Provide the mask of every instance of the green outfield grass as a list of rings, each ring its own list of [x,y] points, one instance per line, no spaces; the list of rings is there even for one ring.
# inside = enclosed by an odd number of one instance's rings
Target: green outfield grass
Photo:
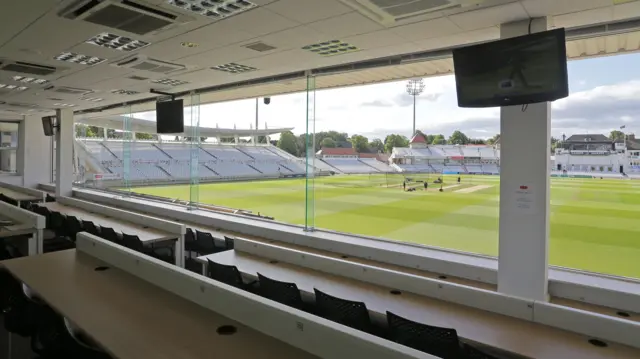
[[[498,248],[498,223],[499,177],[479,176],[464,176],[460,187],[446,188],[455,184],[455,177],[445,177],[444,192],[438,192],[435,185],[430,185],[430,191],[402,192],[402,177],[398,175],[391,177],[383,176],[354,175],[319,178],[315,180],[315,227],[430,245],[496,256]],[[603,273],[640,278],[640,181],[552,178],[550,264]],[[199,202],[247,210],[274,217],[280,221],[303,225],[305,221],[305,179],[300,179],[204,184],[199,187]],[[189,185],[134,188],[135,192],[189,200]]]

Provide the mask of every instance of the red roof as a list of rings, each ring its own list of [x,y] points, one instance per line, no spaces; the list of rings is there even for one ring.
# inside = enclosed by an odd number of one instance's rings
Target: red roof
[[[426,143],[426,140],[422,134],[418,133],[416,133],[412,138],[410,142],[411,143]]]
[[[350,156],[357,155],[357,153],[354,148],[322,148],[321,150],[321,154],[323,155],[344,156]]]

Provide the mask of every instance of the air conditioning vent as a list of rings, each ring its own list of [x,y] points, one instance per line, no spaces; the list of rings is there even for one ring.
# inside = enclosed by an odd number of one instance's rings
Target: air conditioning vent
[[[88,94],[93,92],[92,90],[88,89],[75,88],[71,87],[67,87],[61,86],[63,87],[53,87],[52,89],[48,89],[53,92],[65,94],[76,95],[83,95]]]
[[[41,76],[45,76],[53,73],[59,70],[55,67],[24,62],[16,61],[3,61],[0,69],[4,71],[8,71],[16,73],[28,74]]]
[[[140,1],[122,0],[78,0],[63,10],[59,15],[62,17],[74,20],[81,20],[119,30],[129,32],[134,34],[143,35],[154,33],[164,30],[174,24],[187,22],[193,19],[186,16],[173,13],[156,6],[144,4]]]
[[[270,51],[276,49],[276,47],[266,44],[262,42],[255,42],[257,43],[247,44],[249,45],[244,45],[244,47],[258,52],[265,52]]]
[[[171,63],[149,58],[143,55],[138,55],[112,64],[115,66],[128,68],[140,71],[144,71],[159,74],[167,74],[185,70],[188,68],[184,65]]]
[[[401,23],[405,20],[435,12],[453,10],[482,3],[485,0],[340,0],[370,18],[385,25],[397,24]]]

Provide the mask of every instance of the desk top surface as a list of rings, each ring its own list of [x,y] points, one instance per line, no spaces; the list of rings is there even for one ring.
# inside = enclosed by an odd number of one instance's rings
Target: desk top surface
[[[65,205],[55,202],[49,202],[38,205],[48,208],[50,211],[54,211],[69,215],[74,216],[81,220],[91,221],[96,225],[113,228],[115,231],[138,236],[142,242],[156,242],[171,239],[175,239],[178,235],[126,221],[75,207]]]
[[[38,197],[33,195],[23,193],[10,189],[0,186],[0,193],[4,194],[6,196],[18,201],[38,201],[38,200],[42,201],[43,197],[42,196]]]
[[[456,329],[461,338],[530,358],[543,359],[575,358],[588,359],[623,359],[640,358],[640,350],[612,343],[605,349],[588,344],[589,337],[554,328],[452,303],[404,292],[399,295],[390,294],[390,289],[343,277],[328,274],[283,262],[272,263],[269,259],[235,251],[226,251],[198,258],[202,261],[207,258],[219,263],[237,266],[242,273],[254,276],[259,272],[266,276],[277,280],[296,283],[302,292],[311,293],[316,288],[328,294],[346,299],[364,302],[371,312],[384,314],[387,310],[404,317],[427,324]]]
[[[106,264],[84,253],[69,250],[1,262],[9,271],[39,294],[44,300],[84,331],[117,358],[122,359],[152,358],[157,359],[197,359],[210,358],[213,353],[222,358],[251,359],[310,359],[316,357],[188,301],[116,268],[100,271],[93,270]],[[238,331],[232,335],[219,335],[216,330],[223,325],[233,325]]]

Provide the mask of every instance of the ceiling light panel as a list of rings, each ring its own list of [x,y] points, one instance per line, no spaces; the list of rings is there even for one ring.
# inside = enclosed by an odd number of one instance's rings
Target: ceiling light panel
[[[13,76],[12,79],[17,82],[27,83],[31,83],[41,85],[47,84],[49,82],[48,80],[21,76]]]
[[[76,53],[70,52],[64,52],[54,57],[54,59],[61,61],[79,64],[90,66],[97,65],[107,60],[102,58],[92,56],[84,55]]]
[[[86,43],[107,48],[128,52],[138,50],[151,44],[145,41],[137,40],[126,37],[104,32],[89,39]]]
[[[82,98],[82,100],[92,102],[100,102],[104,100],[103,98],[91,97],[87,98]]]
[[[190,82],[174,79],[165,78],[163,79],[154,80],[151,82],[155,83],[170,86],[179,86],[184,85],[189,83]]]
[[[247,0],[167,0],[168,3],[190,12],[204,16],[215,21],[223,19],[228,17],[233,16],[251,9],[258,6],[257,5]]]
[[[121,95],[135,95],[140,93],[137,91],[130,90],[118,89],[119,90],[115,90],[111,91],[112,94]]]
[[[56,106],[58,108],[68,108],[77,106],[75,104],[61,103],[54,103],[53,106]]]
[[[222,71],[235,74],[248,72],[257,70],[258,69],[253,67],[234,63],[230,63],[221,65],[215,66],[210,68],[212,69]]]
[[[23,91],[28,89],[28,87],[24,86],[11,85],[3,84],[0,83],[0,89],[10,90],[17,91]]]
[[[302,47],[303,50],[306,50],[321,56],[334,56],[354,52],[361,50],[357,47],[348,43],[338,40],[331,40],[329,41],[312,44]]]

